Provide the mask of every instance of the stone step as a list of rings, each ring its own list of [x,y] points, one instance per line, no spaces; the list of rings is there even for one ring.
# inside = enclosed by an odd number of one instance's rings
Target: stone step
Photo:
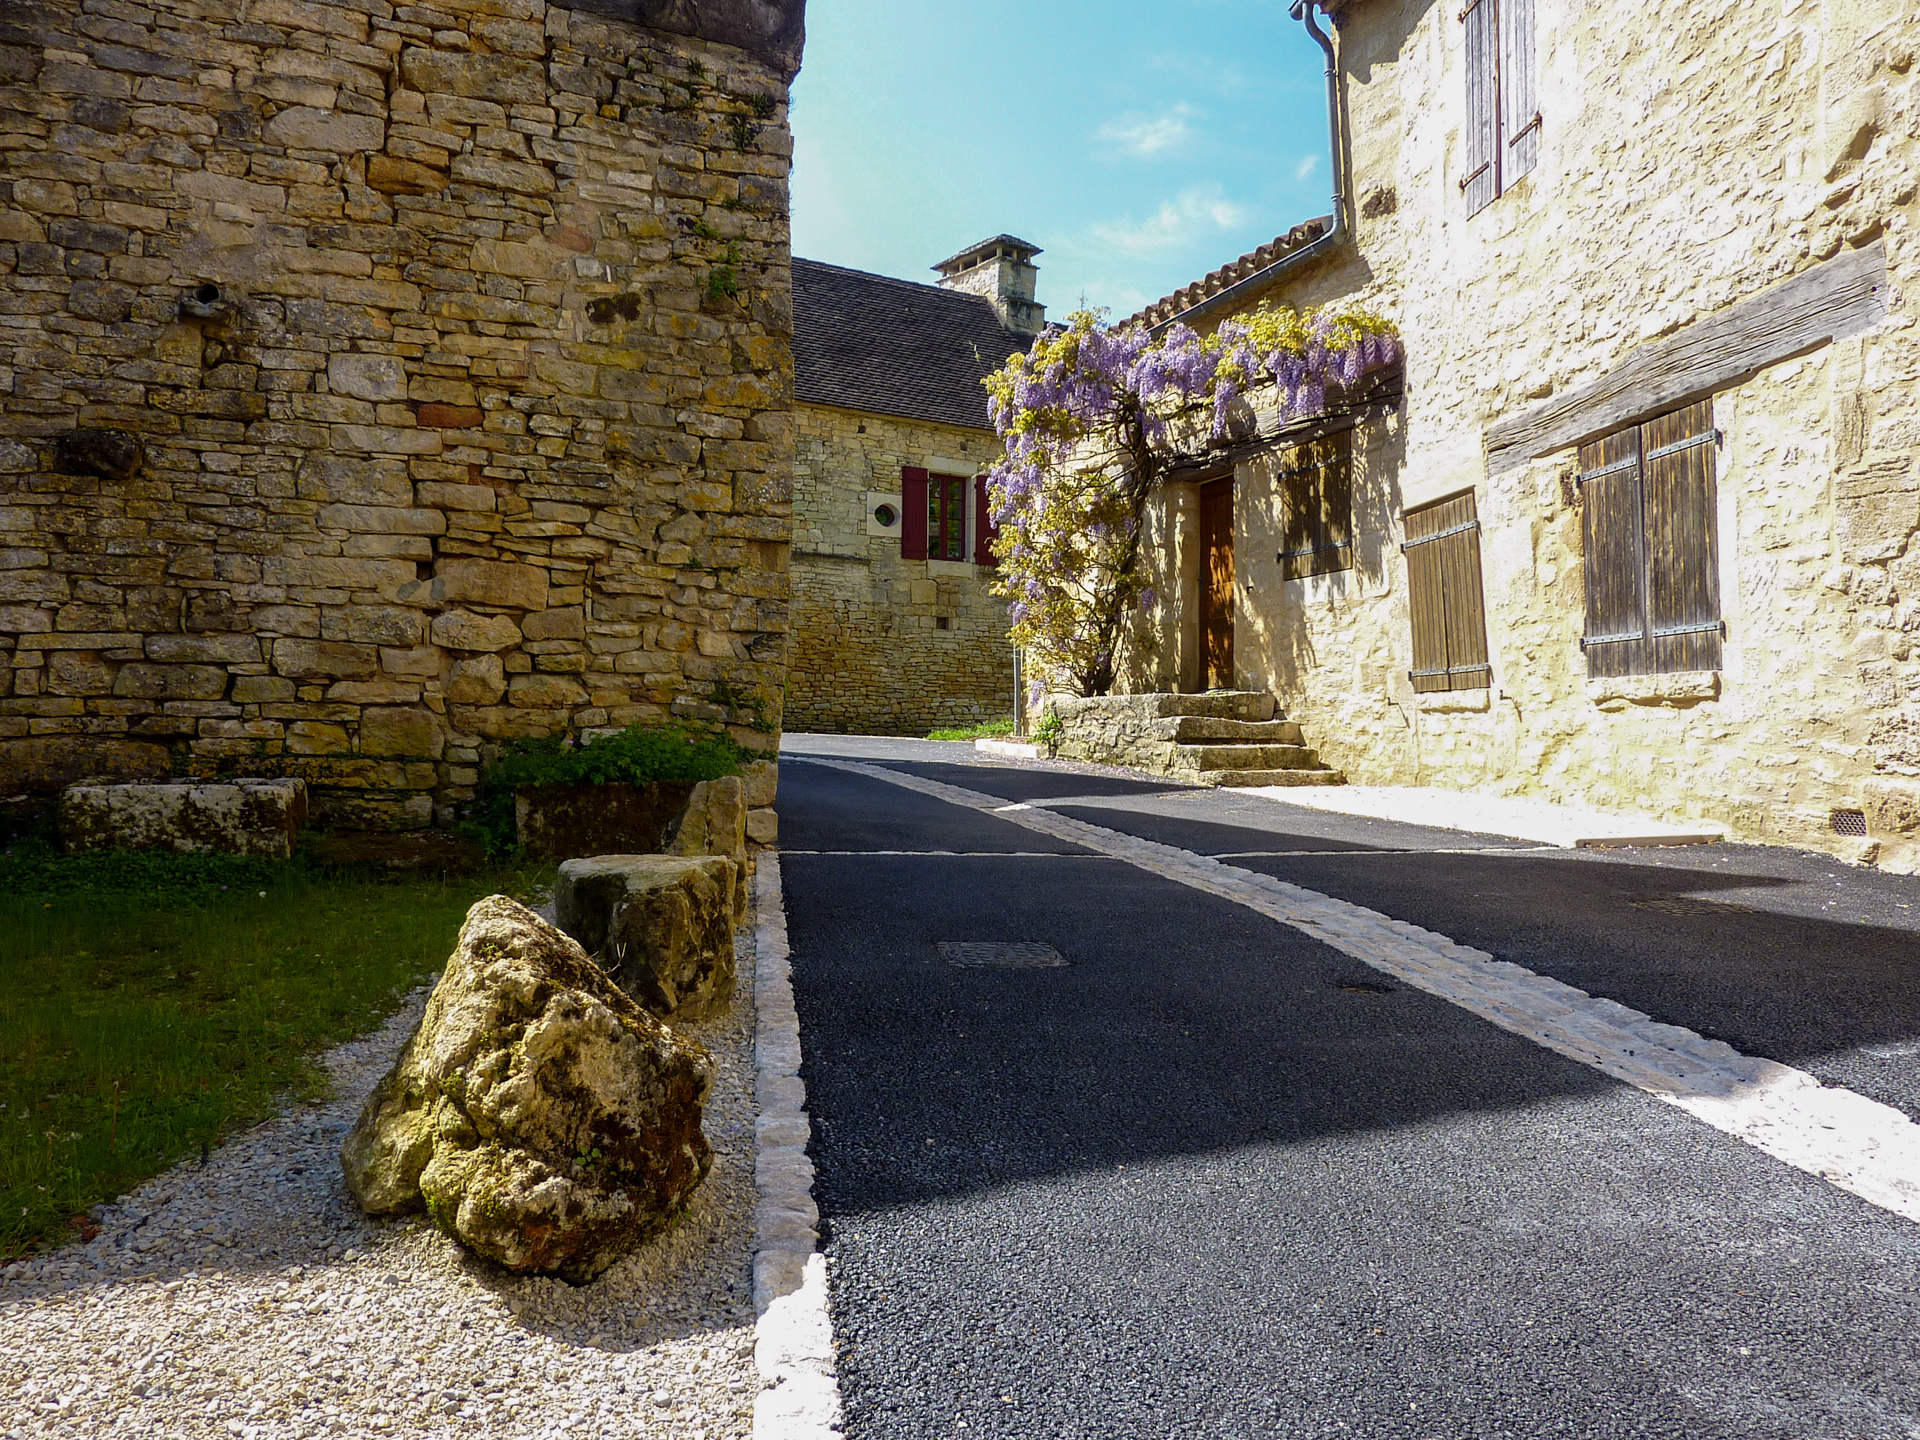
[[[1274,697],[1268,692],[1215,691],[1202,694],[1162,694],[1151,698],[1157,702],[1157,714],[1163,717],[1200,717],[1248,722],[1263,722],[1272,719],[1276,708]]]
[[[1230,769],[1309,770],[1320,767],[1317,752],[1301,745],[1281,744],[1242,743],[1236,744],[1181,745],[1175,746],[1175,764],[1177,768],[1205,771]]]
[[[1347,780],[1343,772],[1330,769],[1216,769],[1198,772],[1194,777],[1199,783],[1219,787],[1283,786],[1288,787],[1345,785]]]
[[[1297,722],[1283,720],[1249,721],[1199,716],[1183,716],[1176,720],[1172,739],[1180,743],[1246,741],[1299,746],[1304,743],[1302,728]]]

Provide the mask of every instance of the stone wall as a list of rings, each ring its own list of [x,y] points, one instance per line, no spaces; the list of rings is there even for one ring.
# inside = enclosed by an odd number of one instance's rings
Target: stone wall
[[[428,11],[368,0],[88,0],[10,7],[0,34],[0,698],[0,794],[50,788],[83,775],[293,775],[308,781],[321,823],[411,827],[458,809],[490,748],[514,736],[592,731],[669,717],[728,726],[750,748],[776,743],[787,627],[792,438],[786,60],[531,0],[447,0]]]
[[[1004,601],[987,594],[987,570],[970,564],[902,560],[898,524],[886,531],[870,521],[876,498],[899,505],[903,466],[972,476],[1001,450],[991,432],[805,404],[796,411],[793,640],[786,719],[792,730],[837,733],[915,734],[1012,716],[1014,696],[1013,661]]]
[[[1239,685],[1271,687],[1326,759],[1360,782],[1437,784],[1725,821],[1738,835],[1810,845],[1910,868],[1920,857],[1920,601],[1920,348],[1906,295],[1916,273],[1915,210],[1920,141],[1911,6],[1891,0],[1818,0],[1636,10],[1633,24],[1586,0],[1537,0],[1543,143],[1538,168],[1477,216],[1466,218],[1460,187],[1464,90],[1459,9],[1422,0],[1364,0],[1341,15],[1340,68],[1352,127],[1357,246],[1288,283],[1279,297],[1306,304],[1356,294],[1398,321],[1406,340],[1406,402],[1397,416],[1363,425],[1356,441],[1355,570],[1293,583],[1278,578],[1270,458],[1240,466],[1236,528]],[[1584,597],[1576,457],[1569,451],[1489,478],[1486,426],[1608,371],[1630,352],[1853,246],[1887,245],[1893,312],[1875,330],[1771,367],[1715,396],[1725,667],[1716,675],[1589,681],[1580,650]],[[1401,527],[1403,511],[1471,487],[1478,506],[1494,682],[1489,690],[1415,697]],[[1832,810],[1866,809],[1875,836],[1863,845],[1829,829]],[[1160,653],[1179,647],[1176,607],[1163,607]],[[1179,585],[1179,546],[1162,549],[1167,584]],[[1169,667],[1157,656],[1140,667],[1142,689]]]

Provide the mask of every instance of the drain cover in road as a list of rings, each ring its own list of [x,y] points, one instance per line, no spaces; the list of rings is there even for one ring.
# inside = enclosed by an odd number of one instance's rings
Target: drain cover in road
[[[1052,946],[1035,942],[939,942],[936,948],[941,959],[954,966],[964,968],[1017,969],[1058,968],[1068,963]]]

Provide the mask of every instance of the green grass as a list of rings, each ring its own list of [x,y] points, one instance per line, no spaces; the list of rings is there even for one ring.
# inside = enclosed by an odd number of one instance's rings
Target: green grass
[[[72,1218],[274,1112],[288,1098],[317,1098],[325,1091],[315,1053],[379,1024],[406,992],[442,965],[470,902],[490,892],[526,893],[545,872],[501,871],[457,879],[384,877],[228,857],[165,857],[148,853],[60,857],[42,836],[28,835],[0,854],[0,1261],[72,1233]]]
[[[964,728],[938,729],[929,732],[927,739],[943,741],[967,741],[984,738],[1007,738],[1014,734],[1015,725],[1011,718],[981,722]]]

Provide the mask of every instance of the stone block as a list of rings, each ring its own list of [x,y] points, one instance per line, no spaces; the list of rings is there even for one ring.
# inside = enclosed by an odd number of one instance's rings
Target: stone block
[[[289,639],[275,640],[272,661],[275,671],[284,676],[307,679],[362,679],[374,676],[379,670],[378,650],[373,644]]]
[[[683,1021],[699,1020],[724,1011],[730,1004],[735,983],[734,918],[743,869],[725,857],[673,857],[657,855],[607,855],[564,861],[556,881],[554,900],[557,923],[593,954],[622,988],[652,1014]]]
[[[445,687],[445,698],[455,704],[489,706],[498,703],[506,688],[506,679],[502,662],[496,654],[484,654],[461,660],[455,664]]]
[[[341,113],[308,106],[291,106],[275,115],[265,128],[264,138],[269,144],[340,155],[379,150],[385,144],[386,126],[383,120],[374,116]]]
[[[115,677],[112,694],[122,698],[173,700],[218,700],[224,695],[228,679],[228,673],[222,668],[204,665],[136,663],[124,665]]]
[[[213,783],[74,785],[61,792],[58,823],[65,848],[71,853],[110,849],[158,849],[176,853],[226,853],[274,858],[289,858],[306,816],[306,788],[299,778]]]
[[[583,639],[585,634],[584,613],[579,605],[551,609],[528,615],[521,627],[526,639],[533,641],[564,639]]]
[[[776,803],[779,773],[777,761],[757,760],[748,763],[741,768],[740,777],[744,786],[745,802],[750,809],[770,807]]]
[[[778,821],[777,812],[770,808],[749,809],[746,818],[746,834],[749,841],[756,845],[771,846],[778,842]]]
[[[447,649],[475,652],[496,652],[508,649],[521,642],[521,630],[510,617],[498,615],[480,615],[464,611],[449,611],[435,618],[431,627],[431,639],[434,644]]]
[[[698,783],[689,796],[686,811],[668,849],[670,853],[682,856],[721,855],[729,857],[745,869],[747,863],[745,786],[737,775]],[[743,920],[748,888],[742,884],[736,896],[739,911],[735,921]]]
[[[450,604],[466,603],[532,610],[544,609],[547,603],[548,577],[546,570],[531,566],[475,559],[442,560],[435,568],[434,586],[439,598]]]
[[[445,748],[445,729],[438,717],[426,709],[410,707],[370,707],[361,714],[358,750],[364,755],[439,759]]]

